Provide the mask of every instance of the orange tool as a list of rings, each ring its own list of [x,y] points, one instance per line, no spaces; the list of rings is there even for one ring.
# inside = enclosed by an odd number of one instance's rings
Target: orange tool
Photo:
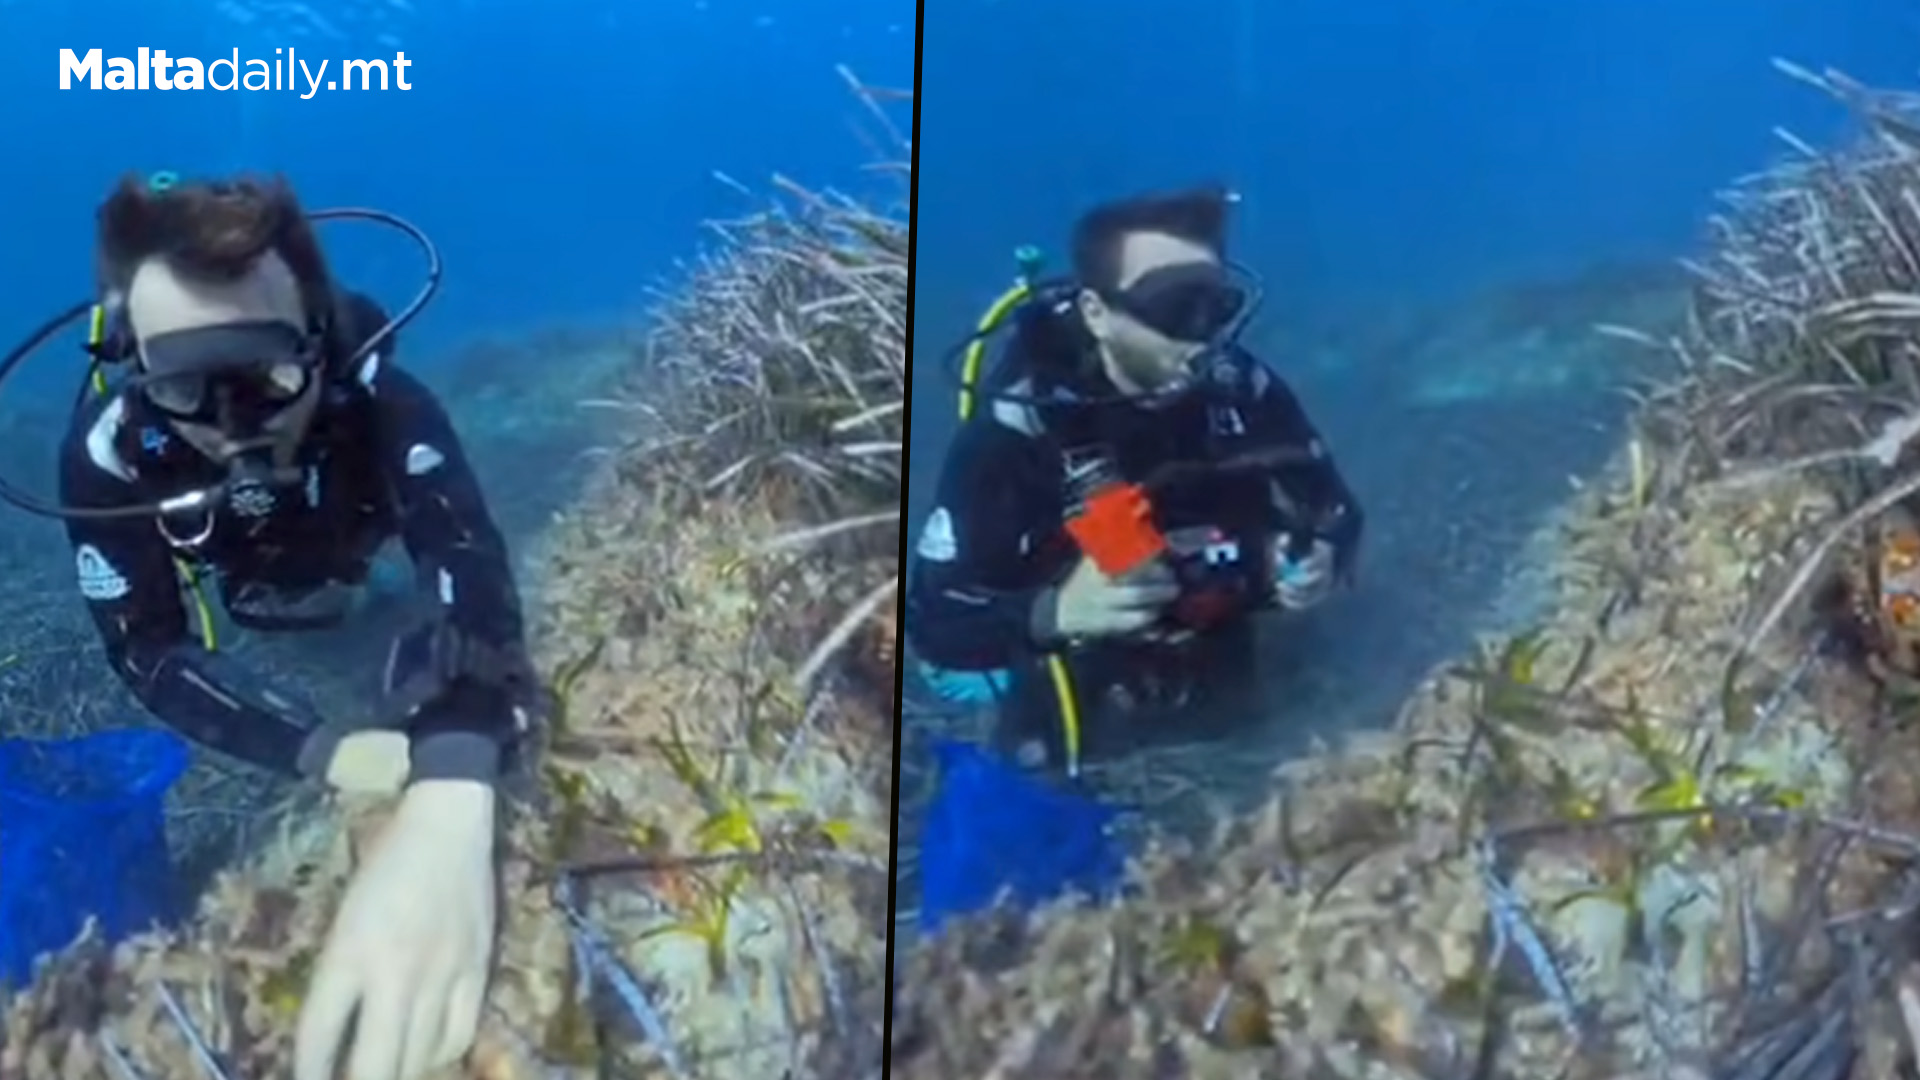
[[[1154,523],[1151,504],[1144,489],[1136,484],[1110,483],[1086,497],[1081,512],[1067,521],[1066,528],[1084,554],[1109,578],[1118,578],[1140,567],[1167,550],[1167,541]]]

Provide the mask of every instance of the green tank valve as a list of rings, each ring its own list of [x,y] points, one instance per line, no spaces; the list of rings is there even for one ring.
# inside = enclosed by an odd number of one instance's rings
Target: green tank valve
[[[150,192],[156,194],[164,193],[176,187],[181,182],[178,173],[168,170],[162,170],[151,175],[147,185]]]
[[[1043,256],[1041,251],[1036,245],[1023,245],[1016,249],[1014,256],[1023,278],[1030,281],[1038,278],[1043,265]]]

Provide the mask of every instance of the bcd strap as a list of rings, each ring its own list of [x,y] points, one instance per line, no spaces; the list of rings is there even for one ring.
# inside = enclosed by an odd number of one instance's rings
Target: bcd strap
[[[323,586],[289,606],[275,607],[274,602],[281,595],[278,590],[250,584],[235,585],[228,575],[220,575],[222,602],[231,621],[240,628],[263,632],[308,632],[334,628],[341,624],[352,611],[354,597],[351,588]]]

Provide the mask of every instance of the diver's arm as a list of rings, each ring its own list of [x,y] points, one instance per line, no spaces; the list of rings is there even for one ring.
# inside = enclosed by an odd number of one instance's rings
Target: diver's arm
[[[1342,574],[1351,573],[1364,527],[1364,513],[1331,453],[1293,391],[1280,376],[1258,360],[1248,357],[1251,404],[1246,421],[1251,440],[1272,447],[1304,447],[1312,454],[1310,460],[1277,466],[1273,478],[1282,491],[1313,518],[1315,535],[1333,545]]]
[[[383,365],[369,384],[377,403],[378,441],[388,485],[398,508],[401,536],[417,568],[433,576],[445,625],[470,649],[477,648],[498,657],[500,673],[524,657],[524,623],[507,547],[492,517],[478,482],[447,413],[432,392],[415,377],[391,365]],[[496,780],[505,750],[517,734],[516,701],[505,681],[456,676],[440,697],[427,703],[407,723],[414,740],[412,779]]]
[[[1054,474],[1033,440],[985,417],[964,424],[948,453],[938,485],[938,506],[924,528],[909,570],[906,626],[917,654],[932,665],[960,670],[986,670],[1008,666],[1022,648],[1047,647],[1056,643],[1057,582],[1036,579],[1033,548],[1058,531],[1061,517],[1057,499],[1040,494],[1053,488]]]
[[[69,520],[66,530],[75,552],[78,583],[116,675],[157,719],[199,744],[282,774],[322,775],[326,766],[325,751],[307,736],[320,726],[313,712],[292,695],[273,688],[230,658],[210,652],[192,636],[171,551],[151,518]],[[74,436],[62,450],[60,491],[64,505],[97,508],[146,502],[151,497],[93,461],[83,436]]]

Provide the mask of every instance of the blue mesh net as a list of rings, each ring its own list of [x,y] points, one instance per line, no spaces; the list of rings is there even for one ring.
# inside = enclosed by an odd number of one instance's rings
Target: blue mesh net
[[[164,831],[163,797],[189,764],[185,743],[164,732],[131,729],[62,740],[0,740],[0,980],[17,986],[29,981],[35,959],[70,944],[90,917],[99,920],[101,932],[113,941],[174,917],[176,896]]]
[[[1023,909],[1073,891],[1105,900],[1118,888],[1124,867],[1123,852],[1108,828],[1118,811],[1087,798],[1052,787],[976,747],[958,742],[942,742],[934,747],[941,777],[924,822],[920,858],[922,897],[920,924],[925,931],[934,932],[947,918],[988,907],[1004,890],[1010,903]]]

